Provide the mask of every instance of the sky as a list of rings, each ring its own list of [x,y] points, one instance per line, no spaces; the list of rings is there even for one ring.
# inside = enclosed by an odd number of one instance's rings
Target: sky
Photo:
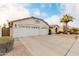
[[[75,26],[79,27],[79,18],[78,20],[79,16],[79,4],[75,3],[77,4],[73,3],[75,4],[71,3],[72,4],[64,3],[5,3],[7,4],[3,3],[1,4],[0,2],[0,25],[5,24],[3,23],[7,23],[7,21],[10,21],[19,19],[32,16],[40,18],[45,20],[48,24],[53,25],[60,25],[61,27],[62,23],[60,23],[60,19],[64,16],[63,15],[67,14],[73,16],[75,18],[73,22],[69,22],[68,26],[69,24],[69,26],[73,26],[77,27]]]

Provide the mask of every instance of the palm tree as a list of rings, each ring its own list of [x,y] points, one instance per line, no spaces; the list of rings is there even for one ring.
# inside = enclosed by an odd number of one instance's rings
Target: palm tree
[[[65,15],[62,17],[60,22],[61,22],[65,24],[64,27],[64,33],[66,33],[67,35],[68,29],[68,24],[71,20],[72,22],[74,18],[72,16],[65,14],[67,15]]]

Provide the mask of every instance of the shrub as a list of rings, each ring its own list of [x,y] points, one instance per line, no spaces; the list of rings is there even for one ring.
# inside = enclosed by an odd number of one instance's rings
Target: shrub
[[[11,49],[12,51],[14,40],[15,39],[8,37],[0,37],[0,53],[1,55],[5,54],[5,53],[10,51]]]
[[[64,32],[62,31],[58,31],[57,34],[62,34],[60,33],[64,34]]]
[[[79,33],[78,33],[79,29],[74,27],[70,29],[70,34],[75,34],[79,34]]]
[[[49,31],[48,35],[51,35],[51,29],[49,29]]]

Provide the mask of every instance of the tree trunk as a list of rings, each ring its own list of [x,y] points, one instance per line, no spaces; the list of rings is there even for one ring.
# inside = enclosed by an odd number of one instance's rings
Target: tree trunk
[[[56,27],[55,32],[57,34],[58,29]]]
[[[64,33],[67,34],[68,30],[67,24],[69,23],[65,23],[64,29]]]

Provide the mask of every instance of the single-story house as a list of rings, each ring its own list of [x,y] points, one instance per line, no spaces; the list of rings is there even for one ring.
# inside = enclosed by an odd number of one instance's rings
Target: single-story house
[[[51,31],[52,34],[57,33],[59,29],[59,26],[57,25],[50,25],[49,27]]]
[[[42,19],[34,17],[27,17],[29,18],[25,18],[17,20],[16,20],[9,22],[10,32],[10,36],[16,38],[16,37],[20,37],[33,36],[44,35],[48,35],[49,31],[49,26],[47,22],[46,22]]]

